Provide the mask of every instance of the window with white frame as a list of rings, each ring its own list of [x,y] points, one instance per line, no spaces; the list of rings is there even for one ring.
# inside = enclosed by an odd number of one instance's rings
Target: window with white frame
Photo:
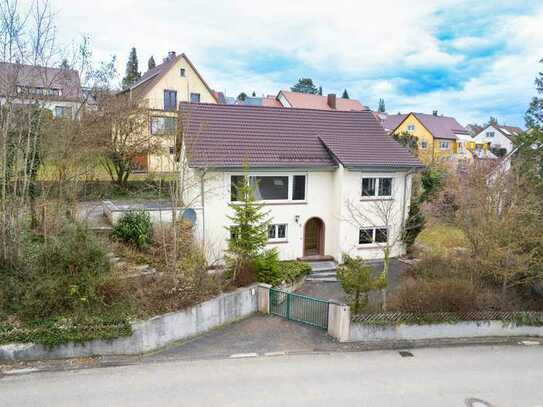
[[[388,228],[377,228],[371,227],[369,228],[360,228],[359,233],[359,245],[366,245],[380,243],[387,243],[388,239]]]
[[[408,132],[412,132],[415,131],[415,125],[413,124],[408,124],[407,126],[407,130]]]
[[[180,75],[181,77],[185,77],[186,76],[186,72],[185,68],[180,68]]]
[[[421,141],[420,144],[420,148],[422,149],[426,149],[428,148],[428,144],[427,141]]]
[[[440,144],[440,149],[443,150],[448,150],[449,148],[449,142],[447,141],[441,141]]]
[[[198,93],[191,93],[190,96],[190,102],[193,103],[200,103],[200,94]]]
[[[487,131],[486,133],[486,137],[491,138],[493,138],[495,136],[495,132],[493,131]]]
[[[362,177],[362,197],[391,197],[392,193],[392,177]]]
[[[268,241],[285,241],[287,238],[287,224],[270,224],[268,227]]]
[[[283,201],[305,201],[306,191],[306,175],[249,175],[249,184],[252,188],[255,200],[272,201],[276,200]],[[230,201],[240,201],[238,194],[239,186],[243,184],[245,175],[232,175],[230,189]]]

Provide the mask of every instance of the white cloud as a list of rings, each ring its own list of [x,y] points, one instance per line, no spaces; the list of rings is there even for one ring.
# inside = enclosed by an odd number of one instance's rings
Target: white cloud
[[[537,60],[542,57],[543,8],[531,15],[506,19],[496,16],[496,25],[484,36],[465,35],[449,43],[457,50],[455,54],[449,54],[436,37],[439,26],[447,23],[447,13],[435,14],[453,5],[470,10],[482,3],[468,0],[383,0],[378,2],[298,0],[278,0],[271,2],[235,0],[227,1],[186,0],[182,2],[165,0],[141,1],[117,0],[97,0],[84,2],[69,0],[51,0],[58,13],[58,24],[61,36],[67,42],[83,32],[91,35],[95,55],[101,59],[116,54],[119,58],[119,71],[123,71],[129,48],[136,45],[140,59],[140,69],[145,70],[148,57],[153,54],[157,63],[170,50],[187,53],[211,86],[235,95],[241,91],[276,93],[278,89],[288,87],[300,72],[275,71],[256,73],[250,68],[250,63],[256,54],[278,55],[294,60],[318,77],[313,77],[331,91],[340,91],[346,87],[352,97],[358,97],[366,104],[374,104],[383,95],[387,97],[387,106],[395,110],[417,110],[430,111],[436,108],[446,113],[456,114],[461,121],[478,120],[495,106],[518,105],[533,94],[533,79],[537,71]],[[461,52],[489,46],[498,39],[506,41],[504,53],[492,60],[458,90],[435,91],[413,97],[407,97],[398,93],[404,81],[402,74],[403,70],[424,67],[451,68],[471,63]]]

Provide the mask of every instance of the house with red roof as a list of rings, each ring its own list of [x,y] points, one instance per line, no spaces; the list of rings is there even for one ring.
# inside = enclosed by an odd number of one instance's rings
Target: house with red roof
[[[409,211],[412,175],[422,164],[407,149],[388,136],[370,110],[324,110],[305,108],[181,103],[180,110],[185,131],[184,145],[191,178],[198,180],[184,199],[192,203],[196,216],[197,236],[203,241],[209,257],[222,256],[228,245],[231,210],[229,204],[236,201],[236,188],[247,175],[256,197],[269,213],[268,247],[277,249],[281,259],[314,258],[340,258],[343,252],[369,259],[383,258],[383,247],[388,243],[392,246],[391,255],[398,256],[405,250],[401,240],[401,232]],[[248,166],[248,173],[243,169]]]
[[[524,131],[518,127],[495,124],[491,124],[479,132],[474,138],[477,148],[482,150],[487,149],[494,151],[501,156],[505,156],[513,151],[515,139]]]

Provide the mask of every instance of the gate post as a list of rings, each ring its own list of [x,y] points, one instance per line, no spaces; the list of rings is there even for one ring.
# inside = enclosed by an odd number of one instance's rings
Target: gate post
[[[350,307],[347,305],[335,302],[330,301],[328,307],[328,334],[336,339],[340,342],[346,342],[350,340],[350,325],[351,321],[350,312]]]
[[[270,314],[270,290],[272,286],[268,284],[260,283],[257,288],[258,292],[257,296],[258,306],[258,312],[265,314]]]

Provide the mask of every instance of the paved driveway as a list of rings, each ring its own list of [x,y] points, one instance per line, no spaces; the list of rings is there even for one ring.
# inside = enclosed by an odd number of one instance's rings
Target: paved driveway
[[[308,296],[345,303],[346,301],[346,295],[342,287],[340,282],[306,282],[295,292]],[[398,286],[401,274],[407,270],[408,266],[397,259],[391,259],[390,264],[390,270],[388,276],[388,286],[389,290],[392,290]],[[383,261],[377,261],[369,263],[374,269],[376,274],[382,272],[383,265]],[[370,295],[370,302],[379,303],[381,299],[381,294],[378,292],[372,292]]]
[[[182,358],[193,359],[224,357],[240,354],[256,353],[260,355],[273,352],[302,352],[337,349],[337,342],[323,330],[277,317],[257,314],[241,321],[236,322],[214,330],[184,343],[171,346],[159,352],[144,357],[148,359]]]

